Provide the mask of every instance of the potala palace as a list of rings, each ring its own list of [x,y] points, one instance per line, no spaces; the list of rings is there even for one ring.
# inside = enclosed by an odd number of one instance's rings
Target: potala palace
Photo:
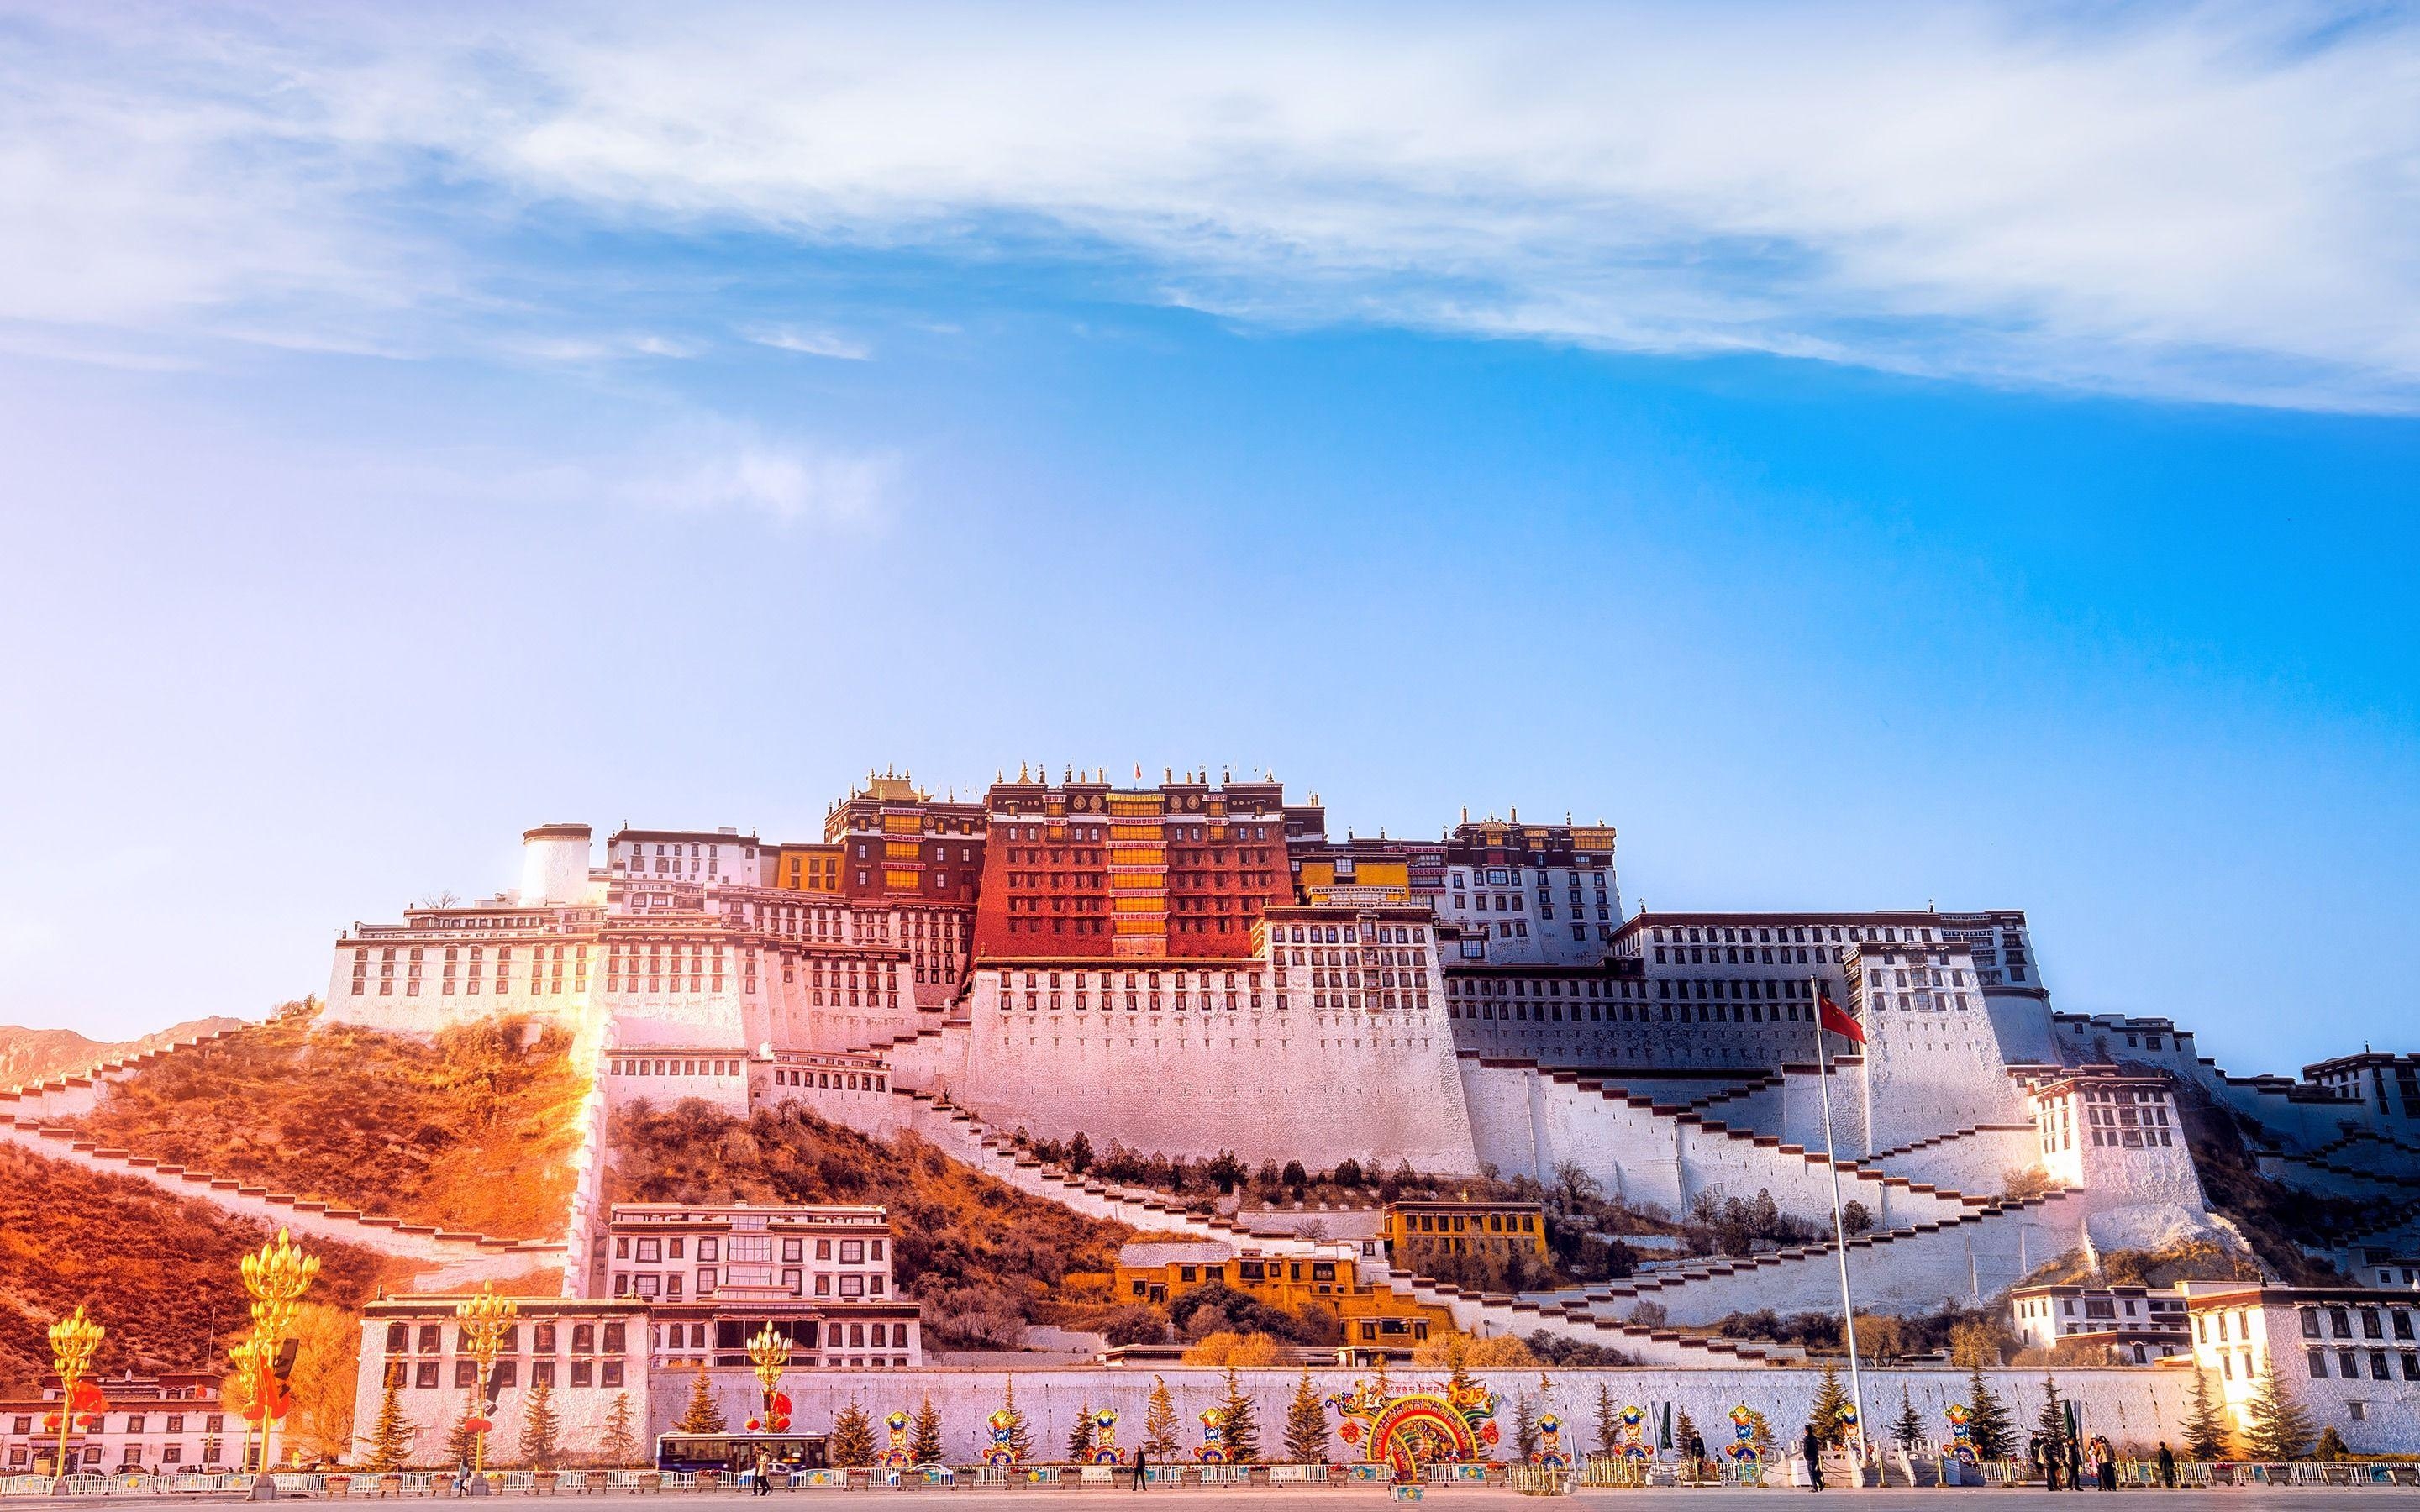
[[[2056,1253],[2239,1240],[2209,1210],[2180,1121],[2180,1102],[2228,1111],[2267,1174],[2316,1192],[2384,1197],[2376,1245],[2410,1253],[2400,1227],[2420,1165],[2420,1058],[2370,1053],[2306,1067],[2301,1078],[2226,1073],[2168,1019],[2061,1014],[2022,911],[1626,914],[1609,825],[1464,818],[1434,841],[1330,836],[1319,800],[1291,801],[1280,782],[1171,773],[1157,785],[1021,771],[972,800],[934,797],[902,776],[873,776],[829,810],[820,841],[778,842],[737,830],[621,829],[603,841],[576,823],[530,829],[519,890],[352,927],[336,943],[327,999],[332,1017],[411,1031],[511,1011],[560,1020],[596,1063],[593,1151],[618,1106],[697,1097],[736,1111],[787,1099],[876,1134],[911,1126],[996,1158],[1004,1130],[1165,1152],[1538,1177],[1575,1163],[1614,1195],[1680,1211],[1702,1192],[1771,1194],[1786,1212],[1826,1212],[1825,1098],[1848,1190],[1874,1218],[1861,1255],[1860,1304],[1914,1310],[1996,1291]],[[1823,1307],[1833,1293],[1826,1252],[1809,1249],[1681,1278],[1600,1286],[1564,1304],[1593,1324],[1652,1295],[1673,1323],[1754,1307]],[[565,1226],[575,1291],[605,1294],[604,1225],[594,1173]],[[1822,992],[1861,1021],[1864,1044],[1835,1035],[1819,1074],[1814,996]]]

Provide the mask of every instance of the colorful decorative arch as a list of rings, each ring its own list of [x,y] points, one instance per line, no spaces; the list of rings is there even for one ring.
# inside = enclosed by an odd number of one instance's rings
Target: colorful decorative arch
[[[1475,1383],[1460,1389],[1450,1383],[1432,1391],[1390,1394],[1358,1381],[1352,1392],[1330,1397],[1328,1403],[1344,1420],[1339,1432],[1348,1445],[1362,1448],[1366,1461],[1388,1463],[1399,1478],[1412,1478],[1428,1463],[1475,1461],[1500,1439],[1493,1418],[1497,1396]]]
[[[886,1416],[884,1422],[888,1436],[888,1447],[876,1456],[876,1464],[891,1468],[906,1468],[913,1463],[908,1445],[909,1416],[906,1412],[894,1410]]]
[[[1125,1463],[1125,1451],[1115,1445],[1115,1434],[1119,1414],[1114,1408],[1104,1407],[1095,1410],[1092,1414],[1093,1445],[1085,1461],[1096,1465],[1118,1465]]]

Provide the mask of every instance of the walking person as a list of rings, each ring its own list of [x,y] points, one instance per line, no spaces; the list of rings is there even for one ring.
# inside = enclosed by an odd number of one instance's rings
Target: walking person
[[[2164,1440],[2158,1443],[2156,1459],[2159,1475],[2164,1489],[2174,1489],[2176,1485],[2176,1460],[2171,1449]]]
[[[1139,1447],[1136,1452],[1134,1466],[1134,1489],[1139,1492],[1147,1489],[1148,1454],[1146,1449]]]
[[[768,1450],[759,1447],[753,1465],[754,1483],[753,1491],[757,1496],[769,1495],[771,1457]]]
[[[2118,1489],[2117,1469],[2113,1445],[2105,1436],[2096,1436],[2094,1443],[2100,1489],[2113,1491]]]
[[[2071,1490],[2083,1489],[2083,1473],[2081,1446],[2071,1439],[2066,1445],[2067,1489]]]
[[[1822,1444],[1811,1421],[1804,1430],[1802,1448],[1807,1465],[1811,1489],[1819,1493],[1825,1489],[1821,1454]]]

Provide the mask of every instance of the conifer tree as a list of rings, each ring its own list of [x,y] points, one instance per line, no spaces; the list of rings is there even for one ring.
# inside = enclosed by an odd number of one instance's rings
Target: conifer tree
[[[1618,1427],[1615,1406],[1608,1384],[1600,1382],[1597,1393],[1594,1418],[1597,1454],[1608,1457],[1614,1453]]]
[[[2342,1463],[2350,1458],[2351,1452],[2335,1427],[2331,1425],[2322,1429],[2312,1453],[2313,1458],[2325,1463]]]
[[[2014,1428],[2006,1408],[1985,1381],[1979,1366],[1970,1367],[1969,1438],[1978,1458],[1985,1460],[2006,1459],[2014,1446]]]
[[[560,1458],[560,1419],[552,1401],[552,1387],[542,1381],[532,1386],[525,1399],[523,1424],[520,1443],[520,1458],[533,1469],[553,1468]]]
[[[1846,1420],[1852,1409],[1852,1402],[1840,1381],[1836,1367],[1827,1362],[1823,1368],[1814,1401],[1809,1411],[1809,1420],[1820,1443],[1833,1444],[1842,1441],[1846,1434]]]
[[[2195,1461],[2212,1462],[2226,1458],[2231,1434],[2227,1422],[2211,1392],[2207,1374],[2196,1368],[2190,1410],[2182,1425],[2182,1431],[2189,1458]]]
[[[1234,1365],[1228,1366],[1220,1410],[1222,1414],[1223,1443],[1230,1464],[1250,1464],[1260,1461],[1258,1432],[1253,1397],[1242,1391]]]
[[[1008,1434],[1004,1446],[1010,1453],[1015,1462],[1022,1463],[1032,1457],[1032,1443],[1029,1421],[1025,1413],[1015,1404],[1014,1381],[1010,1376],[1005,1384],[1003,1410],[1007,1419]]]
[[[638,1461],[640,1452],[633,1426],[633,1406],[628,1391],[618,1393],[608,1413],[601,1447],[602,1456],[609,1465],[625,1468]]]
[[[1912,1453],[1924,1437],[1924,1424],[1914,1408],[1907,1388],[1902,1387],[1902,1410],[1890,1426],[1891,1437],[1905,1450]]]
[[[1067,1442],[1066,1457],[1069,1463],[1081,1464],[1089,1459],[1094,1444],[1093,1411],[1088,1403],[1080,1406]]]
[[[2046,1374],[2043,1381],[2044,1402],[2037,1417],[2036,1430],[2047,1457],[2063,1463],[2067,1456],[2068,1427],[2061,1398],[2055,1379]]]
[[[399,1472],[407,1461],[413,1436],[412,1425],[401,1410],[399,1398],[400,1379],[389,1376],[371,1434],[365,1440],[369,1451],[365,1468],[375,1472]]]
[[[1317,1392],[1308,1366],[1302,1370],[1296,1391],[1288,1408],[1284,1435],[1287,1462],[1305,1465],[1326,1463],[1330,1444],[1326,1410]]]
[[[1674,1447],[1684,1456],[1691,1455],[1690,1443],[1701,1436],[1693,1419],[1684,1409],[1678,1413],[1674,1428],[1674,1434],[1677,1442]]]
[[[1515,1448],[1521,1460],[1528,1463],[1537,1454],[1540,1439],[1531,1399],[1526,1393],[1516,1396],[1515,1409],[1514,1436]]]
[[[686,1434],[716,1434],[727,1431],[726,1418],[711,1394],[706,1375],[702,1368],[695,1373],[690,1396],[683,1413],[674,1426],[675,1432]]]
[[[1180,1451],[1179,1426],[1171,1393],[1163,1378],[1155,1375],[1155,1384],[1149,1396],[1141,1449],[1152,1458],[1164,1460],[1173,1458]]]
[[[944,1455],[939,1416],[928,1392],[923,1398],[914,1421],[910,1442],[910,1457],[919,1465],[941,1464]]]
[[[445,1451],[448,1463],[458,1465],[471,1463],[476,1454],[477,1432],[471,1426],[475,1419],[473,1407],[466,1402],[462,1412],[455,1421],[447,1435]]]
[[[852,1399],[835,1415],[828,1451],[832,1463],[842,1468],[856,1468],[871,1464],[876,1452],[872,1427],[868,1414],[858,1401]]]
[[[2286,1386],[2272,1354],[2259,1377],[2248,1404],[2244,1446],[2251,1458],[2265,1461],[2283,1461],[2301,1458],[2314,1434],[2310,1414]]]

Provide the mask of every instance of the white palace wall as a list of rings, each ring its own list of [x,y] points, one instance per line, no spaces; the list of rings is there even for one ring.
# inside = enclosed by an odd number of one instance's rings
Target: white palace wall
[[[834,1372],[787,1375],[781,1384],[794,1401],[794,1424],[810,1430],[826,1430],[843,1407],[853,1400],[878,1425],[893,1410],[914,1413],[928,1396],[939,1416],[948,1458],[958,1464],[976,1462],[987,1443],[985,1423],[1013,1388],[1042,1462],[1059,1458],[1078,1411],[1109,1407],[1120,1413],[1116,1439],[1125,1448],[1140,1442],[1154,1381],[1164,1379],[1173,1398],[1188,1459],[1201,1442],[1200,1414],[1223,1396],[1224,1371],[1206,1367],[1025,1369],[939,1366],[896,1373]],[[1687,1412],[1714,1452],[1730,1438],[1730,1411],[1742,1403],[1765,1413],[1779,1442],[1794,1441],[1812,1405],[1822,1375],[1809,1367],[1548,1369],[1543,1397],[1538,1368],[1474,1372],[1499,1398],[1496,1420],[1503,1439],[1497,1456],[1509,1460],[1516,1401],[1524,1396],[1560,1414],[1575,1448],[1592,1449],[1595,1403],[1601,1384],[1619,1405],[1640,1405],[1653,1418]],[[2078,1401],[2087,1433],[2105,1433],[2121,1448],[2180,1443],[2191,1388],[2189,1372],[2148,1369],[2080,1368],[2054,1372],[2060,1394]],[[1966,1399],[1969,1380],[1962,1370],[1868,1368],[1864,1373],[1866,1419],[1877,1434],[1899,1411],[1902,1390],[1931,1433],[1947,1440],[1947,1404]],[[1281,1458],[1283,1412],[1299,1381],[1299,1368],[1239,1370],[1237,1382],[1257,1401],[1264,1457]],[[2041,1370],[1986,1371],[1986,1379],[2020,1426],[2031,1423],[2042,1405]],[[751,1371],[735,1367],[708,1369],[709,1389],[728,1419],[744,1420],[759,1390]],[[651,1392],[651,1432],[667,1431],[687,1402],[689,1372]],[[1316,1366],[1311,1376],[1322,1398],[1348,1391],[1368,1370]],[[1440,1373],[1395,1362],[1388,1374],[1400,1390],[1438,1385]],[[1332,1459],[1358,1458],[1333,1436],[1339,1419],[1329,1412]]]
[[[1002,1011],[991,973],[978,975],[962,1072],[948,1093],[997,1128],[1063,1138],[1081,1131],[1100,1149],[1112,1137],[1141,1150],[1205,1155],[1228,1149],[1249,1163],[1276,1158],[1324,1167],[1347,1158],[1410,1163],[1417,1170],[1476,1175],[1470,1121],[1445,1021],[1438,1010],[1377,1012],[1271,1007],[1154,1013]]]

